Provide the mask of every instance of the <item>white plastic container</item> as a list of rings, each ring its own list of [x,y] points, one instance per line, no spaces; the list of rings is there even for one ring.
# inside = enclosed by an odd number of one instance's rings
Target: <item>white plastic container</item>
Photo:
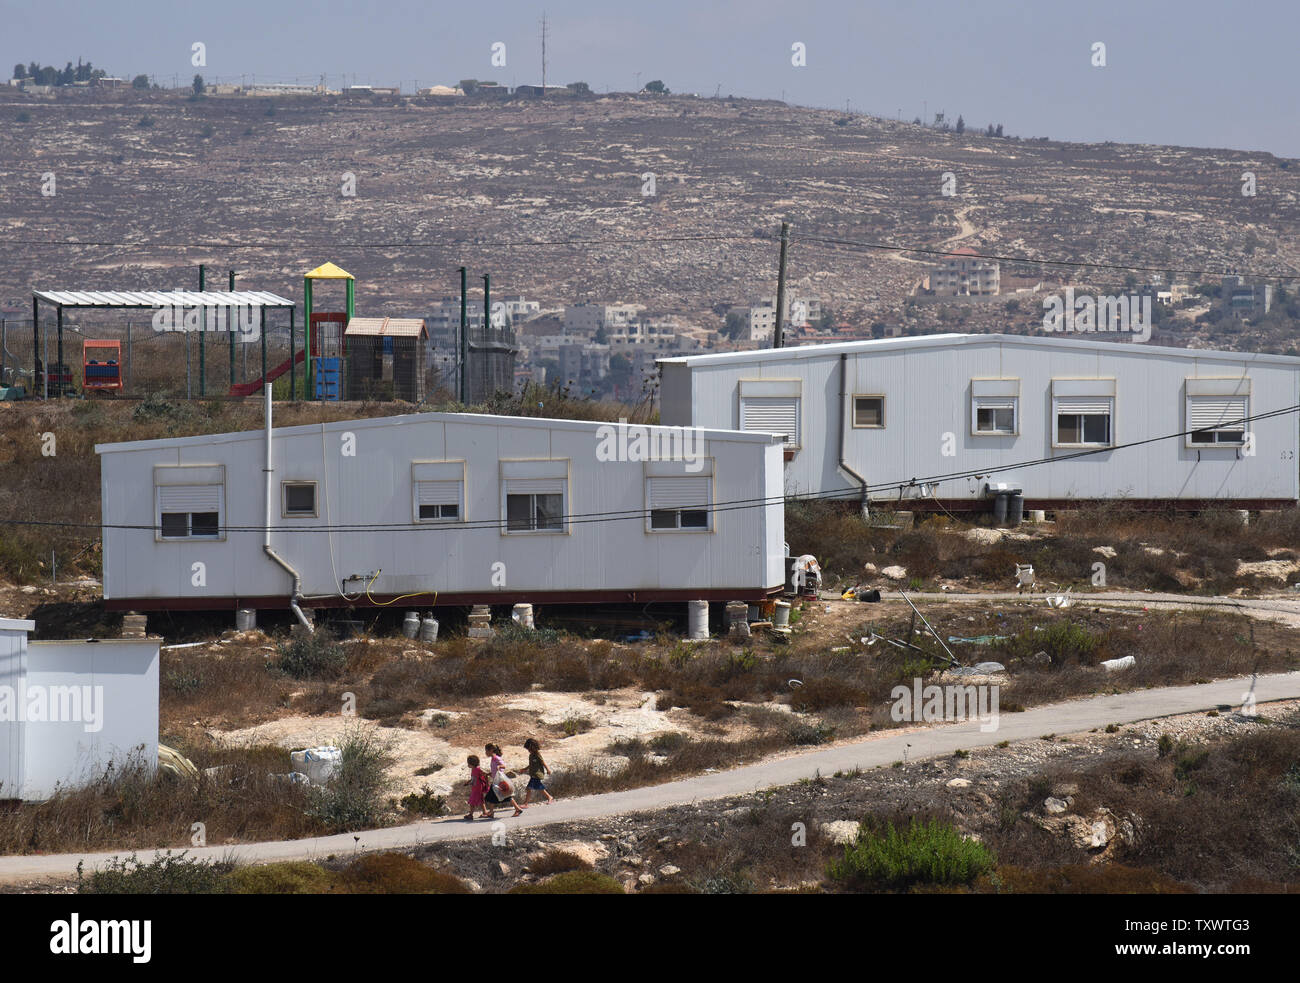
[[[312,784],[325,784],[342,764],[342,750],[335,746],[322,746],[298,751],[294,751],[290,754],[292,771],[306,775]]]

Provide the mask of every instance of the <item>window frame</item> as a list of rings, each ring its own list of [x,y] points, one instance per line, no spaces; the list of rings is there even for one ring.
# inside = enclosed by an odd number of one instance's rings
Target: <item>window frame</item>
[[[707,458],[696,471],[688,471],[685,464],[677,462],[647,462],[643,482],[645,517],[645,533],[654,535],[699,534],[708,534],[716,531],[715,508],[716,489],[714,478],[714,463],[712,458]],[[702,480],[706,485],[705,500],[700,508],[652,508],[652,489],[654,481],[675,478]],[[704,512],[704,526],[684,526],[683,521],[684,514]],[[655,514],[671,513],[673,517],[673,526],[655,526]]]
[[[1185,448],[1198,451],[1217,448],[1238,449],[1247,446],[1251,434],[1250,423],[1252,392],[1250,377],[1243,376],[1234,378],[1190,378],[1186,380],[1184,400]],[[1241,401],[1242,409],[1240,417],[1243,421],[1239,426],[1228,428],[1218,427],[1193,429],[1193,406],[1197,400]],[[1240,439],[1224,440],[1218,439],[1223,433],[1241,433]],[[1215,439],[1198,441],[1194,439],[1197,433],[1210,435]]]
[[[159,543],[203,543],[224,542],[227,538],[227,508],[224,465],[156,465],[153,470],[154,493],[152,506],[153,512],[154,542]],[[212,535],[194,535],[194,516],[213,514],[212,509],[197,510],[190,508],[183,512],[173,510],[163,513],[163,489],[176,487],[217,488],[216,517],[216,532]],[[163,514],[172,515],[184,515],[186,534],[182,536],[163,535]]]
[[[319,518],[319,494],[318,481],[311,479],[286,479],[281,482],[281,517],[289,519],[308,518]],[[288,506],[288,495],[290,487],[310,487],[312,491],[312,510],[309,512],[298,510],[291,511]]]
[[[563,536],[571,533],[570,515],[572,508],[572,493],[568,458],[552,459],[501,459],[500,464],[500,534],[504,536]],[[552,528],[537,528],[537,497],[556,495],[560,500],[560,526]],[[525,496],[532,499],[529,508],[530,528],[510,528],[509,499],[517,496]]]
[[[777,433],[778,431],[745,428],[746,400],[777,399],[793,400],[795,414],[793,439],[783,441],[782,446],[787,451],[793,452],[801,449],[804,418],[802,396],[802,379],[759,378],[755,379],[741,379],[737,381],[736,429],[748,433]]]
[[[412,523],[419,525],[447,525],[467,522],[467,489],[465,475],[465,462],[461,460],[419,460],[411,462],[411,507]],[[420,485],[427,482],[455,483],[457,487],[457,501],[453,503],[436,503],[433,507],[442,509],[454,504],[458,514],[454,519],[441,516],[435,518],[423,517],[421,513]]]
[[[882,393],[854,393],[851,398],[850,410],[852,429],[884,430],[887,426],[886,407],[886,395]],[[880,422],[876,424],[859,424],[858,419],[858,400],[879,399],[880,409]]]
[[[1053,449],[1083,450],[1113,448],[1117,442],[1116,428],[1118,399],[1115,378],[1061,379],[1052,379],[1051,406],[1051,445]],[[1082,440],[1076,441],[1062,441],[1060,421],[1063,416],[1077,417],[1080,422],[1080,439],[1086,435],[1086,418],[1092,416],[1105,417],[1107,421],[1107,439],[1103,442]],[[1074,412],[1061,409],[1061,403],[1073,400],[1104,400],[1107,404],[1106,412]]]

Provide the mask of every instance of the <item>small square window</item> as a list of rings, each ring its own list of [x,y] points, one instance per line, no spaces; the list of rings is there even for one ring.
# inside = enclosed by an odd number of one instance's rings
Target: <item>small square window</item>
[[[883,428],[884,424],[884,396],[854,396],[854,427]]]
[[[316,516],[316,484],[312,482],[299,482],[297,483],[284,483],[284,511],[286,516]]]
[[[679,513],[681,528],[688,529],[706,529],[708,526],[708,513],[704,510],[684,510]]]
[[[651,529],[673,529],[677,528],[677,512],[673,510],[651,510]]]

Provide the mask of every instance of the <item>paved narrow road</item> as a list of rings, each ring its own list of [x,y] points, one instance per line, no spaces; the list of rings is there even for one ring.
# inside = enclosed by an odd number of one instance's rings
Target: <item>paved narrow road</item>
[[[953,751],[1039,738],[1046,733],[1067,734],[1087,731],[1113,723],[1126,723],[1240,704],[1252,682],[1247,678],[1086,698],[1001,716],[997,730],[984,732],[976,721],[899,734],[884,732],[875,737],[840,746],[796,754],[730,770],[640,789],[583,797],[531,808],[520,819],[504,819],[507,829],[616,816],[717,799],[790,784],[817,775],[888,765],[905,757],[914,760],[950,755]],[[439,820],[364,832],[308,839],[192,849],[190,855],[213,860],[230,859],[245,862],[315,859],[362,850],[403,849],[431,842],[489,836],[494,823]],[[131,850],[104,853],[0,857],[0,883],[74,875],[79,860],[89,868]],[[1300,698],[1300,671],[1258,677],[1254,690],[1258,703]]]

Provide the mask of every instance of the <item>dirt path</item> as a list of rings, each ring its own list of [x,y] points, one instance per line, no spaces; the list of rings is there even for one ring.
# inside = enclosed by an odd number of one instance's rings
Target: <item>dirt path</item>
[[[996,730],[983,731],[978,721],[902,733],[891,730],[850,744],[773,759],[739,768],[650,787],[561,801],[551,806],[535,806],[518,820],[504,819],[505,828],[519,828],[609,817],[701,802],[791,784],[811,777],[891,765],[894,761],[933,758],[965,749],[1036,739],[1049,732],[1060,735],[1078,733],[1101,727],[1228,706],[1239,706],[1252,684],[1250,679],[1229,679],[1201,685],[1157,689],[1093,697],[1001,716]],[[300,840],[206,847],[190,851],[192,856],[213,860],[232,859],[247,863],[319,858],[363,850],[405,849],[433,842],[490,836],[496,824],[448,819],[349,834]],[[90,868],[124,852],[0,857],[0,883],[72,876],[81,860]],[[1300,698],[1300,672],[1261,676],[1253,685],[1258,703]]]
[[[1070,595],[1072,606],[1102,606],[1140,607],[1158,610],[1200,610],[1216,608],[1266,620],[1272,620],[1293,627],[1300,627],[1300,597],[1239,598],[1220,596],[1201,597],[1170,593],[1111,591],[1094,593],[1074,593]],[[952,592],[907,593],[918,604],[940,602],[967,602],[1020,601],[1039,604],[1047,608],[1046,593],[1022,594],[1015,592]],[[882,602],[906,604],[900,594],[882,590]]]

